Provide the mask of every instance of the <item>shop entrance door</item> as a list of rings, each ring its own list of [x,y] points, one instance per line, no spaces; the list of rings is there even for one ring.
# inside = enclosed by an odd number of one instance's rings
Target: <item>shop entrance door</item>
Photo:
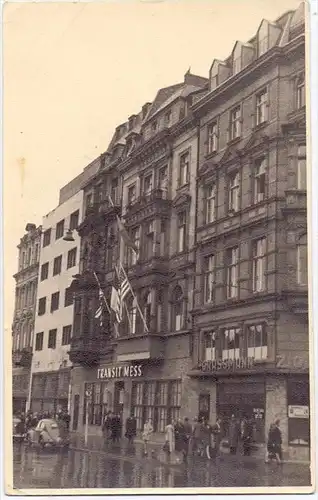
[[[203,393],[199,395],[199,399],[198,416],[199,420],[205,419],[205,420],[209,421],[210,419],[210,394],[206,393]]]
[[[119,381],[115,383],[114,394],[114,412],[122,416],[124,404],[124,391],[125,385],[123,381]]]
[[[73,431],[76,431],[78,427],[79,411],[79,405],[80,397],[78,394],[74,396],[74,401],[73,418],[73,422],[72,427]]]

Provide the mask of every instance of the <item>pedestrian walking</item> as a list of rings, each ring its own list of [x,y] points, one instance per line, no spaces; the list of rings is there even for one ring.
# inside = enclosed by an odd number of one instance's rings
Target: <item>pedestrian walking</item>
[[[192,431],[192,427],[189,421],[189,417],[185,417],[184,422],[184,434],[185,444],[184,442],[185,448],[185,455],[186,457],[189,455],[190,439],[191,441]]]
[[[216,422],[212,427],[211,431],[213,440],[213,444],[215,452],[215,454],[218,454],[220,449],[221,437],[222,437],[221,432],[221,421],[218,417],[216,420]]]
[[[229,441],[230,453],[234,455],[236,454],[238,445],[240,431],[238,422],[234,415],[232,415],[231,418],[229,426]]]
[[[191,438],[192,444],[192,454],[197,454],[200,446],[201,430],[201,424],[198,419],[199,418],[195,417],[194,420],[192,427],[192,440]]]
[[[125,436],[128,440],[129,445],[133,444],[133,441],[136,436],[137,424],[136,418],[132,415],[126,419],[126,427]]]
[[[167,453],[172,454],[175,450],[175,436],[174,421],[170,421],[172,422],[166,426],[165,429],[165,442],[164,449]]]
[[[153,432],[153,428],[152,421],[153,420],[149,419],[145,422],[142,434],[142,436],[144,447],[144,455],[148,455],[148,444],[151,438]]]
[[[111,436],[112,417],[112,412],[110,411],[108,411],[104,418],[103,422],[102,423],[102,431],[105,444]]]
[[[243,455],[245,456],[249,456],[251,452],[252,439],[253,435],[253,428],[252,421],[246,417],[244,417],[241,424],[241,436],[243,447]]]
[[[271,424],[269,431],[267,445],[267,449],[266,453],[265,462],[268,463],[270,459],[275,458],[278,464],[282,462],[282,436],[281,431],[279,427],[280,421],[278,418],[274,423]]]

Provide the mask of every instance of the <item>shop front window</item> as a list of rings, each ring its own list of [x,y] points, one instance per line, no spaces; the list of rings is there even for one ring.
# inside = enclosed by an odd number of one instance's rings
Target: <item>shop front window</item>
[[[107,382],[98,382],[96,383],[86,383],[84,387],[84,403],[83,422],[84,425],[86,421],[86,410],[88,413],[88,425],[96,425],[100,426],[108,410],[108,391]]]
[[[224,330],[222,338],[222,360],[232,360],[240,358],[240,350],[239,346],[240,338],[240,329],[236,328],[231,328],[233,329],[228,329]]]
[[[288,380],[288,441],[291,446],[310,446],[310,422],[309,391],[309,380]]]
[[[131,411],[137,421],[137,430],[142,431],[145,421],[151,418],[155,432],[164,432],[167,424],[173,420],[177,420],[180,414],[181,398],[181,381],[159,381],[137,382],[133,383],[132,394],[132,404]]]

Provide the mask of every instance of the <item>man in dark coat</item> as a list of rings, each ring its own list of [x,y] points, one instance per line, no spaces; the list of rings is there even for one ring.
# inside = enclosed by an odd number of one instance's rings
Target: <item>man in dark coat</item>
[[[245,456],[249,456],[251,452],[251,448],[253,435],[253,428],[252,421],[246,417],[244,417],[241,426],[241,437],[243,445],[243,455]]]
[[[184,441],[185,456],[188,456],[189,452],[189,447],[190,441],[192,434],[192,427],[189,421],[188,417],[185,417],[183,426],[184,426]]]
[[[229,426],[229,441],[230,453],[235,455],[237,451],[238,444],[240,431],[238,422],[234,415],[232,415]]]
[[[132,415],[126,419],[126,429],[125,436],[127,437],[128,441],[129,444],[133,444],[133,441],[136,436],[137,427],[137,423],[136,418]]]
[[[266,457],[265,461],[268,462],[270,458],[276,458],[277,462],[281,464],[282,458],[282,435],[279,426],[281,421],[277,420],[270,426],[268,437],[267,450]]]

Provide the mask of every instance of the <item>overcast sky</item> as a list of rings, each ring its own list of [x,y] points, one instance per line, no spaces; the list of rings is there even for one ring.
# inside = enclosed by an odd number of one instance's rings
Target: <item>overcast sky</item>
[[[14,305],[14,281],[12,276],[17,270],[17,245],[27,222],[41,223],[42,217],[57,205],[59,189],[79,173],[88,163],[105,150],[116,126],[138,111],[145,102],[153,100],[158,89],[181,81],[190,66],[191,72],[207,77],[210,66],[214,58],[224,59],[229,55],[236,40],[246,41],[254,35],[262,19],[273,20],[287,10],[297,8],[300,0],[150,0],[137,2],[71,3],[42,3],[6,4],[4,8],[4,156],[5,320],[5,326],[10,329]]]

